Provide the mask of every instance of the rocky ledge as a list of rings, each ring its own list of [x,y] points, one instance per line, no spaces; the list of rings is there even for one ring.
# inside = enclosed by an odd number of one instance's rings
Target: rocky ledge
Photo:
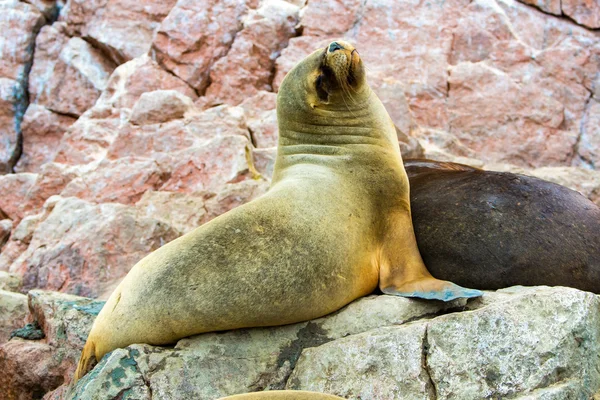
[[[43,399],[174,399],[179,398],[212,399],[231,394],[274,389],[302,389],[334,394],[349,399],[556,399],[590,399],[600,388],[600,298],[594,294],[563,287],[515,287],[494,292],[486,292],[482,298],[448,303],[424,301],[381,295],[359,299],[336,313],[316,320],[282,327],[240,330],[205,334],[181,340],[173,347],[134,345],[114,351],[103,358],[99,365],[73,388],[63,385],[45,395]],[[1,397],[23,399],[41,396],[69,379],[92,321],[102,303],[89,299],[51,292],[33,291],[29,293],[29,321],[45,335],[42,340],[27,340],[30,330],[0,346]]]

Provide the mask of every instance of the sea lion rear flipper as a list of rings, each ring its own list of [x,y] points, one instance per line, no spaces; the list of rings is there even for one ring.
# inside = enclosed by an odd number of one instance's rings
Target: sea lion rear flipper
[[[464,288],[451,282],[437,279],[430,274],[422,260],[415,238],[410,213],[395,213],[387,216],[387,232],[380,256],[379,265],[379,285],[382,292],[388,294],[406,297],[413,297],[434,300],[449,301],[459,298],[469,298],[483,296],[482,292],[475,289]]]
[[[95,345],[94,340],[88,339],[84,347],[74,376],[73,383],[74,384],[92,369],[97,362],[95,354]]]

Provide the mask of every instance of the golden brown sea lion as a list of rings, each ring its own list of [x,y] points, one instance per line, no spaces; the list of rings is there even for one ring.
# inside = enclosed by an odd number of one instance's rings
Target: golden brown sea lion
[[[480,289],[496,289],[516,285],[537,285],[568,286],[600,294],[600,208],[579,193],[565,187],[529,176],[504,172],[485,171],[460,164],[427,160],[405,160],[405,167],[410,180],[412,216],[419,249],[428,268],[435,276]]]
[[[342,398],[337,396],[315,392],[301,391],[276,390],[274,391],[267,391],[242,394],[221,398],[217,400],[345,400]]]
[[[481,294],[432,277],[425,268],[417,247],[411,222],[408,181],[402,162],[394,125],[381,103],[365,82],[363,65],[357,51],[345,42],[333,42],[326,48],[314,52],[288,73],[280,88],[277,103],[280,138],[272,185],[266,194],[217,218],[155,251],[136,264],[110,297],[94,323],[78,365],[76,379],[84,375],[93,363],[111,350],[135,343],[167,344],[195,334],[239,328],[281,325],[317,318],[337,310],[355,299],[372,292],[378,285],[386,293],[444,300]]]

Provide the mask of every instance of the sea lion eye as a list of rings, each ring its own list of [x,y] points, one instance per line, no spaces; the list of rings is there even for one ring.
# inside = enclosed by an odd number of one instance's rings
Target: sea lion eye
[[[321,74],[317,77],[315,84],[316,89],[317,93],[318,96],[321,101],[326,102],[328,101],[329,94],[325,87],[325,83],[324,76],[325,75]]]

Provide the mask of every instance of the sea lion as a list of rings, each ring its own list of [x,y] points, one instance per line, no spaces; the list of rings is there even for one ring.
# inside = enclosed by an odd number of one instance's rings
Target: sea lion
[[[465,165],[424,160],[405,160],[405,167],[410,180],[412,216],[419,249],[427,267],[434,276],[471,287],[493,290],[514,285],[535,285],[568,286],[600,294],[600,208],[579,193],[563,186],[532,177],[513,173],[485,171]]]
[[[279,390],[272,391],[268,391],[248,393],[230,396],[218,399],[219,400],[344,400],[343,398],[336,396],[322,393],[305,391]]]
[[[482,295],[479,291],[470,290],[433,278],[425,268],[416,244],[410,214],[408,179],[403,167],[394,125],[381,103],[366,83],[363,64],[357,51],[347,43],[338,41],[310,55],[288,73],[281,85],[277,100],[279,142],[271,188],[262,197],[230,211],[160,248],[137,263],[110,297],[94,323],[82,353],[75,377],[79,378],[108,351],[135,343],[168,344],[195,334],[239,328],[282,325],[313,319],[337,310],[355,299],[370,293],[378,286],[386,293],[444,300]]]

